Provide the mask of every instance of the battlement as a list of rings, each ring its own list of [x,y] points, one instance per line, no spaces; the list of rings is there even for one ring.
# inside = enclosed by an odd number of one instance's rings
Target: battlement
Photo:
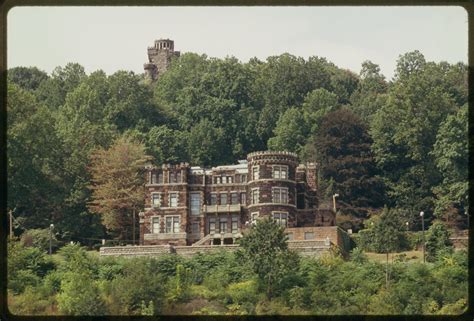
[[[169,67],[171,63],[172,57],[180,57],[180,51],[174,51],[174,41],[170,39],[159,39],[154,41],[154,46],[148,46],[147,49],[148,58],[149,62],[144,64],[145,76],[150,81],[154,81],[158,80],[162,73],[164,73]]]

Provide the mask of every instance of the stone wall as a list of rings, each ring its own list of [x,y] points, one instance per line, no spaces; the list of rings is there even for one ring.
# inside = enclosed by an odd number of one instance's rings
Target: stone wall
[[[104,247],[100,247],[100,256],[136,257],[139,256],[158,256],[168,254],[174,254],[186,257],[190,257],[198,253],[211,253],[221,251],[234,251],[238,249],[240,245],[220,245],[216,246],[210,245],[188,246],[156,245],[150,245],[148,246],[126,246]],[[296,251],[302,255],[309,256],[318,256],[329,251],[331,247],[335,245],[324,240],[298,240],[294,241],[288,241],[288,247],[291,249]]]

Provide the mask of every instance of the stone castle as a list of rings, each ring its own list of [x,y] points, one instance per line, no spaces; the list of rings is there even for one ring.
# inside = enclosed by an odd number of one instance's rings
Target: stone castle
[[[287,229],[288,240],[313,240],[321,237],[320,230],[314,228],[335,226],[335,212],[331,209],[318,208],[317,167],[314,163],[298,164],[297,154],[287,152],[264,151],[252,153],[235,165],[224,165],[207,169],[183,163],[176,165],[165,164],[160,167],[148,166],[147,171],[146,197],[144,211],[140,213],[140,242],[144,245],[215,245],[234,244],[244,230],[261,218],[270,217]]]
[[[314,255],[328,250],[333,246],[339,247],[342,251],[347,250],[347,234],[335,225],[335,211],[330,208],[321,208],[318,199],[318,169],[315,163],[299,164],[297,154],[283,151],[264,151],[247,154],[247,160],[240,160],[238,164],[204,168],[183,163],[173,165],[147,166],[146,175],[144,210],[139,213],[140,235],[140,246],[127,247],[101,247],[101,255],[121,255],[125,256],[146,255],[159,255],[165,253],[175,253],[188,255],[217,248],[235,249],[237,240],[254,224],[261,218],[271,218],[284,227],[288,238],[289,247],[308,255]],[[173,57],[179,57],[180,52],[174,50],[174,41],[167,39],[155,40],[154,46],[148,48],[149,63],[145,64],[145,75],[151,81],[155,81],[168,69]]]
[[[149,81],[155,81],[159,79],[163,72],[164,72],[169,68],[172,58],[180,56],[180,52],[174,50],[174,41],[169,39],[160,39],[154,41],[154,46],[148,48],[148,58],[149,62],[144,64],[145,78]]]

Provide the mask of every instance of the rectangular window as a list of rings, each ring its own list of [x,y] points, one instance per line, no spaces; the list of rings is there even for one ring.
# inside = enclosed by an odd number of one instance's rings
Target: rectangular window
[[[277,224],[278,224],[284,227],[287,227],[288,223],[288,213],[284,212],[273,212],[273,218]]]
[[[241,204],[245,206],[246,204],[246,193],[244,192],[242,193],[241,194]]]
[[[251,193],[252,199],[252,204],[258,204],[259,202],[259,190],[257,189],[253,189]]]
[[[209,233],[211,234],[215,234],[215,230],[216,226],[215,218],[210,218],[209,221]]]
[[[287,179],[288,177],[288,167],[286,166],[280,165],[282,166],[273,166],[273,178],[280,179]]]
[[[238,231],[238,217],[234,217],[236,216],[232,217],[232,221],[231,232],[233,233],[237,233]]]
[[[181,174],[179,171],[176,175],[176,179],[177,183],[181,183],[182,182],[181,179]]]
[[[155,234],[160,233],[160,217],[152,217],[152,233]]]
[[[175,173],[170,172],[169,175],[169,182],[172,183],[176,183],[176,177]]]
[[[200,226],[199,222],[193,222],[192,225],[192,234],[200,234],[200,228],[199,224]]]
[[[228,176],[227,179],[227,183],[231,184],[233,182],[233,178],[230,176]]]
[[[282,203],[287,204],[288,202],[288,188],[274,187],[272,189],[272,195],[273,203]]]
[[[163,175],[164,174],[160,173],[158,175],[158,184],[163,184]]]
[[[305,232],[304,234],[304,238],[305,240],[309,240],[314,239],[314,233],[312,232]]]
[[[221,182],[221,177],[216,177],[216,184],[220,184]]]
[[[222,183],[225,184],[227,183],[227,177],[226,176],[222,176]]]
[[[200,213],[201,206],[200,199],[200,193],[191,193],[190,196],[190,200],[191,214],[194,215],[199,215]]]
[[[252,169],[252,176],[253,180],[255,180],[259,179],[259,167],[257,166],[253,166]]]
[[[219,222],[219,229],[221,234],[227,233],[227,219],[225,218],[221,218]]]
[[[169,216],[167,217],[166,218],[166,233],[177,233],[179,232],[180,218],[179,216]]]
[[[153,173],[151,176],[151,184],[156,184],[156,173]]]
[[[251,222],[252,224],[256,224],[259,214],[258,212],[253,212],[255,213],[251,213]]]
[[[227,193],[221,193],[220,196],[220,205],[227,205]]]
[[[210,205],[216,205],[217,203],[217,194],[215,193],[211,193],[210,198]]]
[[[231,204],[236,205],[234,204],[238,204],[238,194],[236,193],[231,193]]]
[[[178,193],[170,193],[170,198],[169,207],[177,207],[178,201]]]
[[[245,183],[247,180],[247,176],[245,175],[240,175],[240,183]]]
[[[288,240],[288,241],[292,241],[293,239],[293,233],[289,233],[287,234]]]
[[[153,193],[151,194],[152,200],[152,207],[160,207],[161,203],[161,195],[157,193]]]

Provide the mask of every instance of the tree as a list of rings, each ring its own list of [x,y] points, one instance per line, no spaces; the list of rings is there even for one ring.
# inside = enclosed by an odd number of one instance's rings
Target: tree
[[[454,100],[436,78],[430,67],[419,52],[413,52],[400,57],[398,62],[396,82],[392,85],[387,94],[386,103],[374,114],[371,126],[371,135],[374,141],[372,146],[378,166],[382,171],[384,177],[391,206],[402,207],[416,212],[424,208],[428,218],[430,217],[434,201],[431,187],[437,185],[441,180],[440,174],[435,165],[434,155],[430,154],[436,141],[436,134],[440,125],[448,115],[453,113],[456,109]]]
[[[463,211],[467,212],[468,188],[468,109],[466,104],[454,114],[449,116],[440,126],[433,149],[431,153],[435,158],[436,167],[442,173],[443,181],[432,189],[436,196],[435,205],[435,216],[441,218],[445,212],[449,222],[449,211],[452,207],[458,211]]]
[[[266,290],[267,299],[273,298],[275,288],[283,279],[286,274],[290,273],[298,261],[298,256],[288,249],[287,238],[282,227],[270,219],[264,219],[257,222],[257,224],[250,229],[250,232],[243,237],[240,242],[242,249],[240,253],[243,259],[249,263],[252,269],[257,275],[262,285]]]
[[[371,151],[371,139],[364,124],[356,116],[346,109],[342,109],[329,113],[323,117],[319,131],[312,141],[313,157],[319,162],[321,178],[325,180],[333,180],[333,188],[339,195],[339,204],[355,215],[364,216],[368,208],[373,208],[382,205],[383,199],[383,190],[381,180],[377,175],[374,157]]]
[[[388,85],[385,80],[385,77],[380,73],[380,69],[378,65],[373,63],[370,61],[364,61],[362,64],[362,68],[360,72],[360,80],[359,85],[355,92],[352,94],[350,99],[351,103],[350,109],[366,123],[370,123],[373,115],[383,104],[384,94],[387,91]]]
[[[452,250],[452,245],[449,239],[450,234],[443,223],[439,222],[436,222],[432,224],[427,232],[426,245],[426,250],[427,254],[426,259],[431,262],[435,261],[438,254],[451,250]]]
[[[338,97],[333,93],[323,88],[319,88],[314,90],[307,94],[305,98],[302,106],[304,118],[309,129],[314,136],[318,131],[323,117],[330,112],[334,111],[339,108]]]
[[[143,204],[143,186],[144,180],[142,170],[146,162],[150,159],[144,152],[145,148],[143,144],[135,142],[127,137],[122,136],[115,140],[109,149],[98,148],[91,154],[91,164],[89,168],[91,175],[91,181],[92,199],[89,207],[91,211],[100,214],[104,224],[108,230],[115,233],[122,239],[130,239],[132,222],[132,214],[135,210],[138,213]]]
[[[16,67],[8,70],[7,74],[7,78],[8,82],[13,83],[25,90],[33,91],[37,89],[43,81],[47,80],[49,77],[46,72],[40,70],[36,67]]]
[[[224,161],[231,161],[232,153],[230,149],[231,146],[227,143],[223,128],[219,127],[215,127],[211,121],[204,119],[193,127],[189,133],[188,140],[188,145],[187,149],[192,163],[203,166],[214,166]]]
[[[404,226],[403,218],[399,215],[400,211],[384,207],[379,219],[374,226],[372,230],[372,236],[373,244],[372,246],[377,253],[386,253],[386,286],[388,286],[389,277],[388,272],[388,255],[392,252],[399,251],[403,245],[405,236],[402,230]]]
[[[91,275],[85,272],[69,272],[62,277],[60,293],[57,295],[57,299],[59,311],[67,315],[102,315],[106,313],[106,308],[105,303],[100,294],[99,288]]]
[[[294,152],[300,154],[303,150],[308,134],[308,129],[304,118],[300,110],[296,108],[290,108],[281,115],[274,130],[275,136],[268,140],[268,146],[270,149],[280,151],[280,150]]]

